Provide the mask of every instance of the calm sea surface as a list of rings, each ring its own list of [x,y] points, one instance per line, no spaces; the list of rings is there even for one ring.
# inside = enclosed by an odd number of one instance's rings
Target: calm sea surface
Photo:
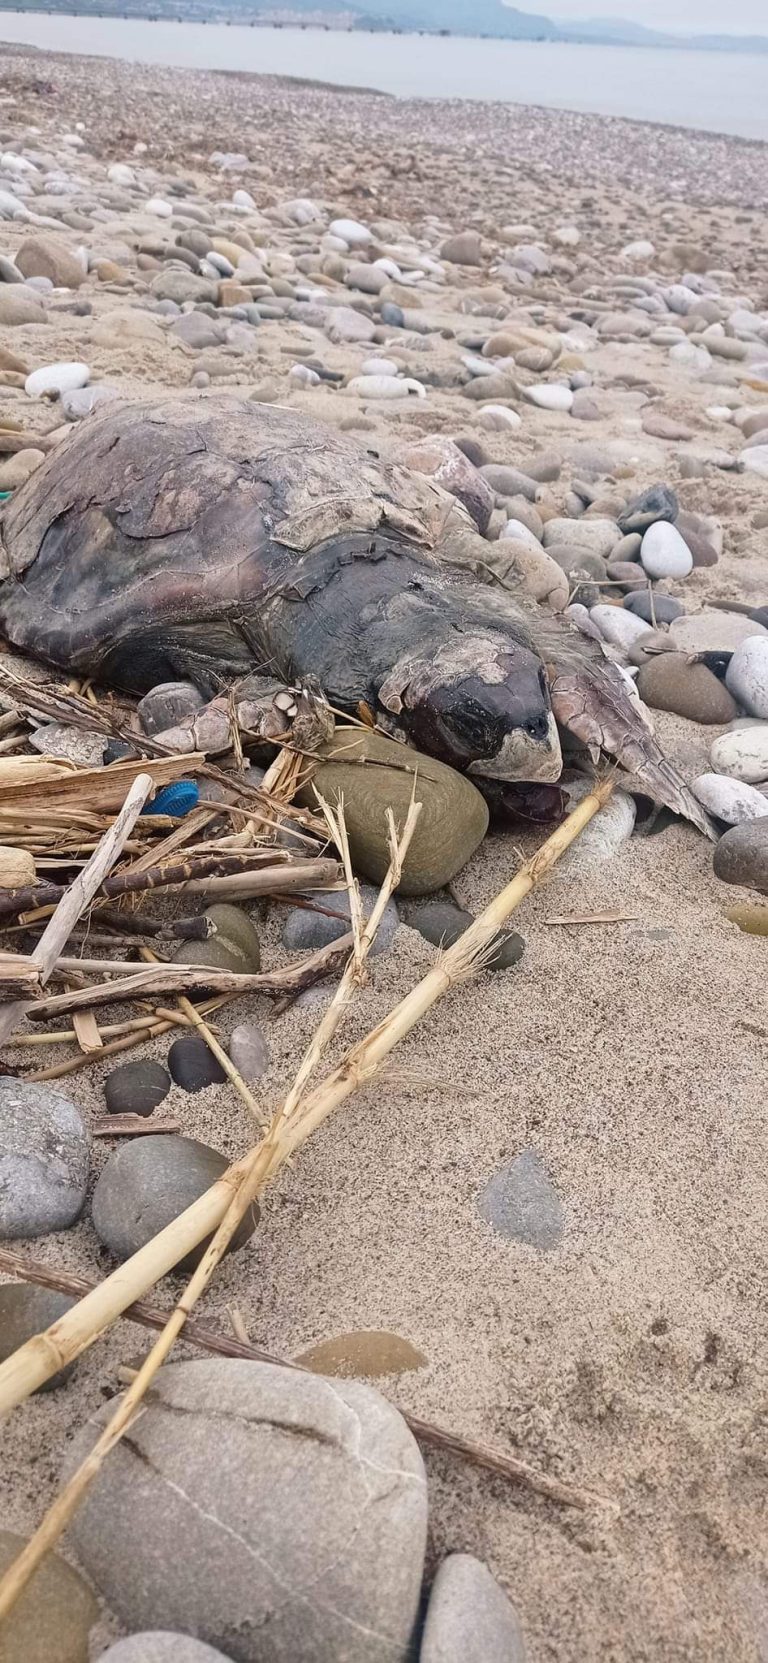
[[[401,96],[478,99],[541,105],[667,123],[768,140],[768,55],[563,45],[543,43],[334,32],[53,15],[0,11],[0,40],[163,65],[283,74],[377,89]]]

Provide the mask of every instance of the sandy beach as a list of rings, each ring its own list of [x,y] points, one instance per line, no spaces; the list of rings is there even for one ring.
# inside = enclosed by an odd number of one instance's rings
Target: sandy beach
[[[752,1663],[768,1658],[768,1554],[765,1525],[765,1186],[766,938],[741,932],[726,909],[761,897],[717,880],[707,840],[679,821],[601,861],[570,853],[514,918],[526,944],[521,964],[450,994],[396,1052],[391,1067],[324,1127],[267,1194],[255,1239],[220,1269],[199,1316],[229,1333],[228,1306],[238,1306],[252,1342],[288,1359],[323,1339],[357,1329],[391,1329],[425,1354],[424,1367],[377,1382],[391,1402],[610,1499],[616,1511],[567,1509],[449,1456],[425,1451],[429,1490],[428,1576],[448,1551],[474,1552],[488,1564],[518,1610],[530,1663]],[[72,359],[128,397],[221,392],[289,406],[389,450],[431,434],[474,438],[486,461],[526,471],[554,458],[544,488],[561,514],[586,470],[621,500],[663,480],[688,514],[714,517],[723,531],[720,559],[660,585],[694,617],[716,600],[768,605],[768,477],[733,466],[745,445],[733,411],[768,403],[768,352],[694,365],[651,336],[664,323],[692,333],[687,317],[633,309],[627,277],[645,278],[649,295],[696,273],[735,308],[768,309],[764,250],[768,148],[747,141],[532,108],[414,102],[232,75],[172,71],[1,49],[0,152],[43,154],[65,184],[21,201],[54,220],[70,249],[86,248],[91,270],[74,294],[43,293],[46,321],[1,327],[0,344],[28,369]],[[317,246],[329,223],[344,217],[372,226],[382,248],[412,239],[436,260],[448,237],[477,232],[481,260],[408,285],[391,277],[386,297],[409,316],[407,341],[337,342],[278,303],[323,270]],[[171,331],[177,313],[147,304],[185,202],[230,242],[243,230],[269,271],[278,305],[244,339],[194,348]],[[67,1387],[24,1404],[2,1429],[2,1526],[28,1535],[55,1492],[69,1438],[119,1387],[116,1369],[147,1350],[148,1335],[124,1322],[80,1360]],[[477,421],[482,402],[465,394],[485,337],[514,327],[558,335],[595,408],[589,419],[499,394],[521,425],[493,431]],[[500,1236],[478,1211],[478,1195],[496,1170],[525,1150],[539,1158],[564,1211],[562,1239],[549,1252]],[[266,1001],[244,1000],[221,1013],[224,1033],[245,1019],[264,1022],[272,1065],[256,1089],[266,1112],[275,1108],[325,1005],[317,994],[274,1019]],[[374,1026],[433,961],[433,948],[403,921],[346,1022],[331,1058]],[[227,1084],[191,1096],[175,1086],[163,1105],[187,1132],[234,1158],[251,1142],[249,1119]],[[453,886],[459,902],[476,914],[537,847],[543,831],[492,830]],[[85,1207],[73,1229],[9,1246],[96,1279],[113,1267]],[[724,729],[654,710],[658,738],[687,780],[707,771],[710,743]],[[372,352],[393,356],[425,396],[375,400],[345,389]],[[21,376],[0,387],[0,418],[46,436],[62,423],[55,404],[27,396]],[[101,1113],[110,1061],[95,1061],[60,1085],[88,1118]],[[265,967],[286,963],[280,908],[254,907]],[[338,254],[323,267],[327,293],[372,317],[375,297],[349,289]],[[30,227],[0,214],[0,254],[13,260]],[[90,1658],[124,1630],[103,1604]],[[545,251],[540,271],[509,267],[510,250],[525,244]],[[43,1066],[39,1052],[17,1047],[4,1054],[12,1073]],[[298,223],[285,206],[302,198],[321,206],[322,223]],[[568,925],[555,920],[602,912],[625,914],[620,923]],[[291,368],[318,363],[335,378],[302,384]],[[135,170],[135,187],[107,178],[115,162]],[[167,1039],[128,1054],[167,1057]],[[113,1145],[94,1146],[92,1182]],[[150,199],[171,203],[167,219],[146,210]],[[634,261],[623,251],[637,241],[654,248]],[[232,207],[234,191],[249,192],[253,209]],[[170,1306],[174,1280],[155,1293]]]

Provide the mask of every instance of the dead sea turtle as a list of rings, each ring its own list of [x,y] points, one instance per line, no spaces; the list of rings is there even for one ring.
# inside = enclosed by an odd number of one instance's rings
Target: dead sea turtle
[[[593,751],[611,751],[645,782],[651,793],[707,830],[703,811],[655,744],[621,673],[584,637],[442,558],[457,528],[469,531],[469,520],[456,500],[425,477],[385,463],[353,441],[297,412],[225,398],[115,404],[74,429],[13,497],[0,522],[0,628],[11,643],[67,671],[85,672],[140,694],[162,681],[188,677],[209,697],[237,678],[255,673],[291,684],[314,676],[334,705],[354,712],[364,703],[389,731],[480,779],[553,781],[562,770],[557,721]]]

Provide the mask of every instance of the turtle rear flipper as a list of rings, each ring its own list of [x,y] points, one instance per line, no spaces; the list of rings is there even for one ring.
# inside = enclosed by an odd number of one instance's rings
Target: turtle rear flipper
[[[643,716],[641,707],[632,697],[619,670],[606,659],[581,662],[576,669],[571,661],[567,666],[550,665],[550,692],[555,719],[592,751],[605,751],[644,784],[652,797],[693,823],[709,838],[715,842],[717,835],[710,819],[678,772],[664,756]]]

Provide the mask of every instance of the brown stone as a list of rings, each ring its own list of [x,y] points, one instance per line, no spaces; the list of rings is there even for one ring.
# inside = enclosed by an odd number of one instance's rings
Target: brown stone
[[[9,1616],[4,1620],[0,1634],[0,1663],[87,1663],[89,1631],[99,1616],[96,1600],[84,1580],[59,1555],[50,1553],[34,1573]],[[3,1529],[0,1533],[0,1573],[4,1573],[26,1544],[25,1538]]]
[[[218,290],[218,306],[223,307],[232,307],[251,303],[253,297],[250,290],[237,280],[226,278],[220,282]]]
[[[666,652],[652,658],[639,671],[636,685],[640,696],[651,708],[665,710],[703,724],[724,724],[734,719],[738,714],[736,703],[727,689],[704,664],[690,662],[685,655],[672,652]]]
[[[16,264],[25,277],[46,277],[57,287],[76,289],[84,282],[86,274],[80,262],[65,242],[53,236],[41,235],[28,238],[22,244],[16,257]]]

